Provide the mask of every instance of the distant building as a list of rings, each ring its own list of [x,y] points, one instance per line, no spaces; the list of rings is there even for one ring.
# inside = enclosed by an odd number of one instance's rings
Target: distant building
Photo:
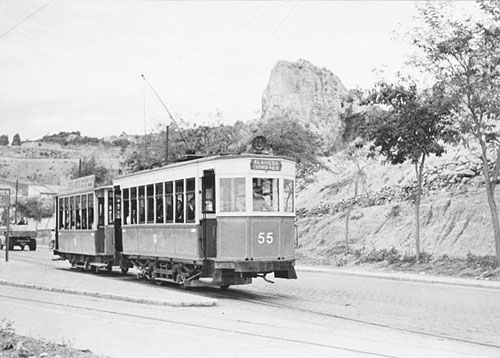
[[[57,194],[59,190],[59,186],[49,185],[41,185],[29,184],[19,181],[17,184],[17,196],[18,200],[22,200],[30,198],[38,198],[42,200],[52,200]],[[16,181],[13,181],[4,179],[0,179],[0,188],[10,189],[11,195],[11,203],[15,203],[16,191]]]

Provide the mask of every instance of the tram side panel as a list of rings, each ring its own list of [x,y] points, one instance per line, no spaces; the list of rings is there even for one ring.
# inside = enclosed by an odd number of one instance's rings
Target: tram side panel
[[[74,231],[60,230],[59,233],[59,252],[78,254],[89,255],[95,256],[97,252],[96,248],[95,231]]]
[[[198,253],[199,251],[198,233],[195,225],[172,225],[167,227],[128,226],[122,230],[123,250],[123,255],[145,257],[187,259],[192,260],[199,259]]]

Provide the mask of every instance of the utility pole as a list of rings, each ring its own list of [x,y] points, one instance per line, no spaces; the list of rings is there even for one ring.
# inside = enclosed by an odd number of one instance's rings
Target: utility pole
[[[17,216],[18,200],[18,179],[16,179],[16,183],[15,200],[15,214],[14,223],[17,223]]]
[[[9,237],[10,225],[10,189],[0,189],[0,208],[3,208],[3,210],[6,210],[6,215],[3,214],[0,218],[3,218],[4,215],[6,220],[5,245],[6,247],[5,250],[5,261],[8,262],[9,260],[9,251],[10,241]]]

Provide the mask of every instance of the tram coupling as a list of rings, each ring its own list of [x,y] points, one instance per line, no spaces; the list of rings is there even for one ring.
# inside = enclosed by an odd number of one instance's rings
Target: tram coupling
[[[265,281],[269,283],[274,284],[275,282],[266,278],[267,273],[263,273],[265,274],[257,274],[258,279],[259,277],[261,278]]]

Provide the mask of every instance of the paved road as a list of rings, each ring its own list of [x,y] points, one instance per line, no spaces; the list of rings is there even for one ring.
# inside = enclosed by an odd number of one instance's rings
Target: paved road
[[[208,357],[249,357],[273,355],[277,357],[366,357],[373,356],[398,357],[499,357],[500,351],[495,333],[499,332],[499,309],[494,307],[499,298],[500,290],[470,288],[396,281],[299,271],[299,281],[278,280],[274,286],[257,279],[252,286],[235,287],[225,293],[215,289],[203,289],[192,291],[192,295],[218,299],[218,306],[189,308],[158,306],[33,290],[0,285],[0,316],[12,320],[20,333],[50,339],[59,343],[62,339],[72,341],[74,346],[116,357],[163,357],[166,349],[179,356],[191,356],[201,354]],[[118,286],[128,288],[135,294],[154,290],[168,297],[183,292],[173,286],[158,287],[146,282],[135,280],[132,276],[122,277],[116,274],[94,276],[62,268],[64,264],[51,262],[47,249],[42,248],[36,252],[13,252],[11,258],[12,264],[25,267],[33,280],[57,277],[58,283],[99,282],[103,290]],[[7,264],[0,260],[0,278],[6,280]]]
[[[274,286],[257,279],[252,286],[233,289],[262,295],[267,301],[346,318],[413,331],[487,344],[500,347],[500,289],[477,288],[442,284],[432,284],[417,282],[399,281],[360,276],[350,276],[318,272],[299,272],[299,281],[278,281]]]

